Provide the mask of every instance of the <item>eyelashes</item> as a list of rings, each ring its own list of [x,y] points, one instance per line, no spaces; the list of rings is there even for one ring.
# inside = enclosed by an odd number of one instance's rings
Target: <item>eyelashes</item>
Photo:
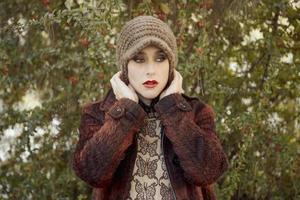
[[[161,61],[161,62],[165,60],[166,59],[166,55],[164,54],[160,55],[159,55],[158,59],[162,60]]]
[[[144,56],[140,55],[135,55],[137,56],[134,56],[132,60],[133,60],[138,63],[142,63],[146,61],[145,60]],[[167,59],[167,57],[164,53],[160,53],[155,60],[158,62],[162,62]]]
[[[138,63],[140,63],[144,62],[144,58],[140,56],[137,56],[133,57],[133,60]]]

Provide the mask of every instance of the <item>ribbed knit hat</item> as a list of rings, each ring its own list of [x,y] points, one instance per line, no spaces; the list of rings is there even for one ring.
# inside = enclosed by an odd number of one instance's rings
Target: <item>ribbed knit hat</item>
[[[177,55],[177,48],[176,39],[173,32],[168,25],[161,20],[152,16],[138,16],[127,22],[123,27],[117,41],[117,49],[116,51],[117,63],[121,70],[121,79],[127,84],[129,83],[128,78],[128,70],[127,65],[130,59],[131,59],[140,51],[146,47],[152,45],[157,47],[163,50],[166,54],[168,58],[170,67],[169,70],[169,80],[167,85],[169,85],[171,80],[173,79],[173,70],[176,68],[178,60]]]

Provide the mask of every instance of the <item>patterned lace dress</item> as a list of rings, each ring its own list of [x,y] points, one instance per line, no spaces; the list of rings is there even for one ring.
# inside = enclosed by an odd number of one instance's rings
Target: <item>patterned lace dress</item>
[[[162,125],[160,120],[157,117],[157,113],[153,112],[150,112],[145,119],[145,124],[143,128],[137,134],[137,140],[138,144],[137,155],[133,172],[131,183],[130,196],[128,199],[133,200],[172,200],[174,199],[170,181],[166,167],[162,149],[161,136],[161,129]]]

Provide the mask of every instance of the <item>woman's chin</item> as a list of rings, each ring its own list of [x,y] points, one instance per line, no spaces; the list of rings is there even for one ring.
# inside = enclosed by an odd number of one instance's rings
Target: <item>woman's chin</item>
[[[156,98],[157,96],[158,98],[159,92],[146,92],[142,91],[144,92],[139,93],[140,96],[145,99],[151,100]]]

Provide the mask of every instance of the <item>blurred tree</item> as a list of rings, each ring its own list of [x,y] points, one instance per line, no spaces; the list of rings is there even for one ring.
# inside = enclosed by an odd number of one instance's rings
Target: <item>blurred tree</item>
[[[77,127],[79,123],[80,109],[83,104],[102,98],[110,86],[109,79],[118,69],[115,62],[115,52],[116,38],[122,26],[127,20],[142,14],[154,15],[168,23],[176,34],[179,51],[179,64],[178,69],[184,77],[184,87],[187,94],[197,96],[213,106],[217,115],[217,129],[223,145],[230,159],[231,168],[218,182],[215,186],[219,199],[300,199],[300,162],[299,158],[300,114],[300,52],[300,34],[299,17],[300,3],[295,0],[259,0],[244,1],[224,0],[220,1],[206,0],[191,1],[181,0],[164,1],[150,0],[127,0],[101,1],[65,0],[17,1],[1,0],[0,5],[0,132],[1,146],[9,145],[8,156],[2,159],[0,165],[0,199],[91,199],[91,188],[77,178],[70,167],[71,156],[78,139]],[[33,96],[40,102],[36,107],[24,108],[24,97]],[[17,131],[14,140],[7,140],[12,129]]]

